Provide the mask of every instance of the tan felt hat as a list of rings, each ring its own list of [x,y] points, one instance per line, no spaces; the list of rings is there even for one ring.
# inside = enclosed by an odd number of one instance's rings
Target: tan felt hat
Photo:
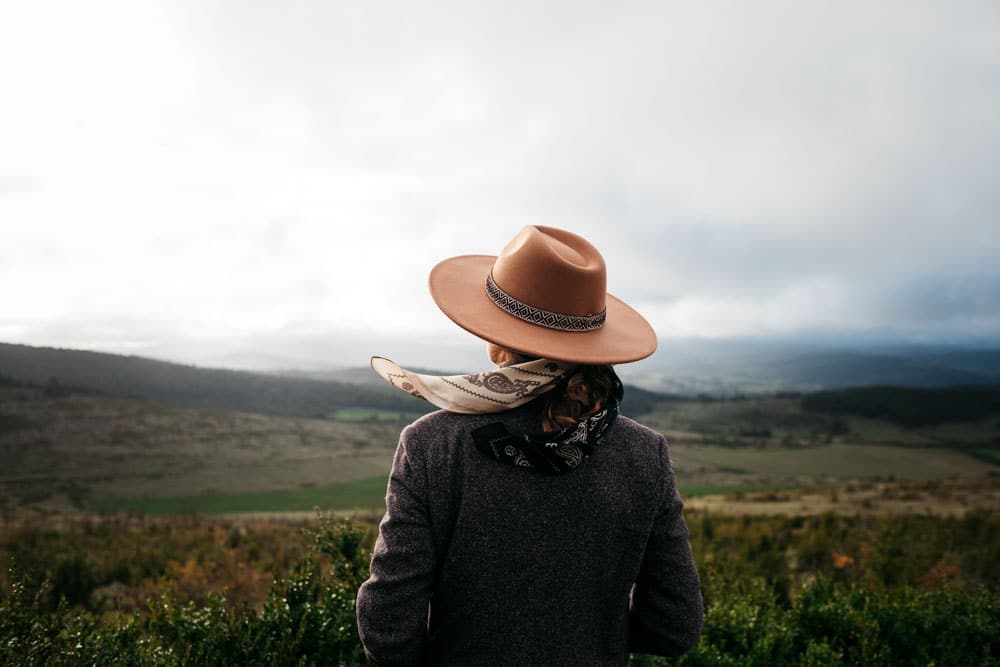
[[[588,241],[568,231],[543,226],[526,226],[504,247],[499,256],[469,255],[446,259],[435,266],[428,279],[432,297],[444,313],[461,327],[483,339],[529,355],[560,361],[589,364],[610,364],[634,361],[650,356],[657,347],[656,335],[650,324],[635,310],[606,291],[606,269],[603,257]]]

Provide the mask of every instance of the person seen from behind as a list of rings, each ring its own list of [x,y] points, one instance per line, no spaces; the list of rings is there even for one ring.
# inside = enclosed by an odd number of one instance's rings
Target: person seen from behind
[[[619,413],[624,389],[612,366],[648,357],[656,348],[656,332],[638,312],[606,292],[606,268],[601,254],[582,237],[560,229],[530,226],[523,229],[498,255],[464,255],[441,261],[430,274],[430,291],[440,309],[458,325],[485,341],[494,369],[462,375],[436,376],[411,372],[382,357],[372,357],[372,368],[394,386],[443,408],[415,421],[402,431],[389,478],[385,507],[368,577],[357,595],[357,625],[367,658],[373,665],[626,665],[631,652],[675,657],[695,646],[703,627],[703,601],[667,444],[660,434]]]

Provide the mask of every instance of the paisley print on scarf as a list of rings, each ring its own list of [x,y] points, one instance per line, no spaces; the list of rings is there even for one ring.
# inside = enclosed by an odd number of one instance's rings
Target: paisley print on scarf
[[[463,376],[473,386],[483,387],[496,394],[512,395],[519,397],[526,395],[540,385],[540,381],[512,378],[501,372],[491,371]]]
[[[444,376],[437,376],[409,371],[382,357],[372,357],[371,364],[374,371],[393,386],[409,394],[426,400],[436,406],[454,412],[466,414],[494,413],[512,409],[522,405],[554,387],[575,366],[546,359],[536,359],[478,373]]]

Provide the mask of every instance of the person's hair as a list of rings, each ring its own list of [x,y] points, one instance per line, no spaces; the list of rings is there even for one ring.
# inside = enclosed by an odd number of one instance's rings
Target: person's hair
[[[598,412],[611,398],[614,391],[614,375],[611,365],[579,365],[576,369],[561,380],[555,388],[543,394],[534,401],[538,406],[545,431],[558,430],[571,425]],[[497,347],[491,350],[491,359],[499,365],[525,362],[534,358],[509,349]]]

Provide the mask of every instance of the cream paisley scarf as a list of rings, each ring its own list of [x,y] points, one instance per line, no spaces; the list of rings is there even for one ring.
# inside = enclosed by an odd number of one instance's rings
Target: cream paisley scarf
[[[387,358],[372,356],[371,367],[376,373],[395,387],[414,396],[424,399],[436,406],[452,412],[467,414],[495,413],[515,408],[554,388],[567,373],[574,369],[575,365],[544,359],[509,365],[482,372],[464,375],[438,376],[407,371]]]

